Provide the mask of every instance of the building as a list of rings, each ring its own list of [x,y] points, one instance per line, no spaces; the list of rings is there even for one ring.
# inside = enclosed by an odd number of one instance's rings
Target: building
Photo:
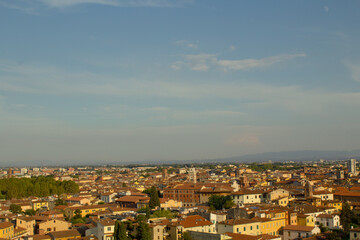
[[[196,169],[194,168],[190,168],[188,172],[189,176],[189,182],[194,183],[198,182],[197,181],[196,173]]]
[[[320,233],[321,232],[319,228],[318,227],[304,226],[303,226],[288,225],[283,228],[283,240],[287,240],[303,238],[307,238]]]
[[[25,228],[28,232],[31,235],[35,233],[35,225],[36,223],[34,218],[32,217],[23,216],[21,217],[16,218],[16,226],[19,227]]]
[[[10,239],[14,237],[14,224],[13,224],[9,222],[1,222],[0,225],[0,238],[5,239]]]
[[[72,230],[68,230],[62,231],[51,232],[48,234],[51,238],[53,240],[66,240],[77,239],[81,239],[81,235],[77,230],[73,229]]]
[[[72,224],[69,222],[63,220],[57,219],[51,219],[43,221],[39,223],[38,222],[36,229],[38,234],[46,234],[50,232],[62,231],[69,230]]]
[[[115,202],[115,199],[116,193],[115,193],[107,192],[109,193],[104,193],[100,195],[101,202],[102,200],[105,203],[110,203]]]
[[[149,205],[150,197],[139,196],[135,196],[129,195],[131,196],[124,196],[117,199],[116,198],[116,203],[120,205],[119,206],[127,208],[143,208]]]
[[[223,234],[229,232],[234,233],[238,233],[252,235],[257,235],[261,234],[260,224],[260,220],[244,219],[231,219],[221,222],[219,222],[217,226],[217,231],[218,233]]]
[[[178,240],[183,238],[183,233],[187,231],[203,232],[212,233],[216,233],[215,225],[211,223],[211,222],[202,217],[198,215],[191,215],[193,216],[188,216],[175,222],[171,222],[168,226],[169,230],[169,236],[170,240]]]
[[[47,201],[42,200],[38,200],[36,201],[32,201],[32,208],[35,212],[36,211],[40,209],[48,209],[49,207],[49,205]]]
[[[231,196],[231,197],[233,201],[236,205],[253,204],[257,204],[261,203],[261,197],[263,192],[262,191],[254,190],[249,190],[245,189],[240,191],[232,193]]]
[[[348,171],[348,172],[354,175],[357,175],[356,160],[357,159],[350,159],[350,161],[349,159],[347,163]]]
[[[114,235],[115,221],[109,218],[104,218],[106,219],[102,219],[96,222],[95,223],[96,226],[87,230],[86,230],[85,234],[86,236],[90,236],[92,235],[96,236],[98,240],[113,240],[114,238],[113,233]]]
[[[279,232],[280,228],[285,226],[286,224],[286,219],[278,219],[260,218],[253,218],[253,220],[258,220],[260,223],[260,230],[261,234],[275,235],[279,235]]]
[[[301,214],[297,214],[297,217],[298,225],[303,226],[313,226],[311,227],[315,226],[315,217],[311,215]]]
[[[316,225],[318,225],[318,227],[321,223],[321,225],[330,229],[337,229],[341,228],[340,223],[340,219],[339,215],[323,214],[321,214],[316,217]]]
[[[104,211],[107,210],[108,206],[104,204],[99,204],[101,205],[82,206],[76,207],[69,207],[65,208],[64,212],[65,216],[66,216],[71,219],[75,214],[76,209],[77,210],[81,211],[80,212],[81,217],[86,217],[86,215],[96,212]]]
[[[350,238],[348,239],[353,240],[360,240],[360,228],[352,228],[354,229],[350,229]]]

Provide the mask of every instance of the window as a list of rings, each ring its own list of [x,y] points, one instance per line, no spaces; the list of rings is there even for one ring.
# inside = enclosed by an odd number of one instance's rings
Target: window
[[[111,231],[111,227],[109,227],[108,226],[107,231]]]
[[[252,228],[254,227],[250,226],[250,230],[254,229]]]

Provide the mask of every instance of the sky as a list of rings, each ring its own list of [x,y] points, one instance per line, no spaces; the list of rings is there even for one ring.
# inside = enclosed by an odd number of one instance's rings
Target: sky
[[[170,0],[0,0],[0,165],[116,163],[143,161],[170,161],[195,160],[230,157],[256,153],[298,150],[351,150],[360,148],[360,39],[359,16],[360,0],[336,1],[328,0],[306,1]]]

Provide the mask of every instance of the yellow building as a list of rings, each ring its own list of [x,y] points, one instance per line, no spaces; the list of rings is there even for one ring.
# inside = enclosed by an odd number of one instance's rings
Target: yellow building
[[[298,214],[297,217],[297,219],[298,225],[303,226],[313,226],[311,227],[315,226],[315,221],[313,216],[309,215],[302,214]]]
[[[246,234],[251,235],[257,235],[261,234],[260,224],[260,220],[250,219],[231,219],[221,222],[219,222],[217,226],[217,232],[221,234],[223,234],[227,232],[236,233]]]
[[[83,217],[86,217],[86,215],[93,213],[107,210],[108,206],[103,204],[99,204],[101,205],[82,206],[78,207],[69,207],[65,209],[65,216],[71,218],[76,214],[75,211],[80,211],[80,215]]]
[[[283,197],[285,198],[281,198],[276,201],[276,204],[280,206],[286,207],[289,203],[289,198],[287,197]]]
[[[32,204],[32,209],[36,211],[39,209],[43,209],[44,208],[48,209],[48,203],[47,201],[43,201],[39,200],[37,201],[33,201]]]
[[[342,209],[342,202],[340,201],[334,200],[330,200],[328,201],[323,201],[322,204],[323,207],[334,207],[338,210],[341,211]]]
[[[66,240],[77,239],[81,239],[81,234],[75,229],[70,229],[72,230],[58,231],[54,232],[50,232],[48,235],[50,236],[52,240]]]
[[[10,238],[14,237],[14,224],[13,224],[9,222],[1,222],[0,225],[0,238],[8,239],[12,239]]]
[[[282,227],[286,226],[286,219],[278,219],[260,218],[253,218],[253,220],[257,219],[260,223],[260,226],[261,234],[278,235],[279,235],[279,229]]]

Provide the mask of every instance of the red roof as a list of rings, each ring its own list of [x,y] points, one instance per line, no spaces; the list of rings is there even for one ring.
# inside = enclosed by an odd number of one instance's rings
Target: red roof
[[[198,215],[194,215],[192,216],[188,216],[184,219],[179,221],[179,225],[183,226],[185,228],[189,228],[201,226],[212,225],[212,223],[204,218]]]

